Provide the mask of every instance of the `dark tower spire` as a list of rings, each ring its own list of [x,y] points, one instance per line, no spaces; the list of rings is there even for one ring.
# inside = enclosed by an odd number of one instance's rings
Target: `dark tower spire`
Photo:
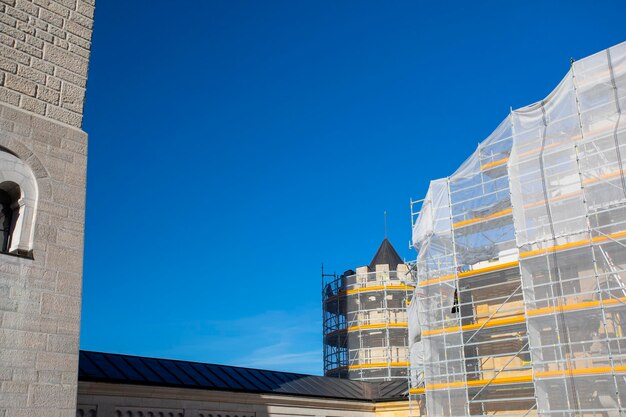
[[[382,242],[378,250],[371,261],[369,265],[370,270],[375,270],[377,265],[388,264],[391,271],[397,270],[397,265],[403,263],[403,261],[387,238],[385,238]]]

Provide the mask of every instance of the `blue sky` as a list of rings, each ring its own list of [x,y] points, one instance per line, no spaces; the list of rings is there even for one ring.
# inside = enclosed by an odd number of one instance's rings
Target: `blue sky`
[[[83,129],[89,133],[89,155],[83,305],[81,348],[87,349],[321,374],[321,348],[320,265],[338,272],[368,263],[383,238],[383,210],[388,212],[389,237],[402,257],[411,259],[409,200],[423,197],[430,179],[449,175],[498,124],[510,110],[543,99],[567,72],[570,57],[580,58],[626,40],[625,1],[561,2],[275,1],[226,1],[107,0],[98,2]]]

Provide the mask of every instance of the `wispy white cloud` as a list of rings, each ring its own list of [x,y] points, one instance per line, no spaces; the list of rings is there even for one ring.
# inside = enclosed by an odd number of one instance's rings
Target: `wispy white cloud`
[[[321,355],[321,351],[317,350],[304,351],[300,352],[288,353],[292,346],[281,344],[257,349],[242,358],[241,366],[265,368],[272,369],[283,368],[287,366],[291,368],[310,368],[320,362]],[[319,372],[319,368],[311,372]]]
[[[319,310],[312,310],[295,311],[297,312],[277,310],[230,320],[208,320],[185,323],[185,334],[178,343],[173,343],[168,354],[181,358],[217,363],[225,363],[234,365],[315,374],[322,374],[321,322]]]
[[[322,354],[320,342],[321,334],[319,319],[319,312],[302,312],[295,314],[282,311],[273,311],[243,320],[243,324],[256,328],[254,332],[254,338],[261,342],[254,348],[239,357],[239,360],[243,366],[285,370],[310,373],[321,373],[321,362]]]

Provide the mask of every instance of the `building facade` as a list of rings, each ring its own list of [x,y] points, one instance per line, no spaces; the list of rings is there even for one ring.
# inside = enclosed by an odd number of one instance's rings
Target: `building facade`
[[[81,129],[94,11],[94,0],[1,0],[0,5],[0,308],[0,417],[34,416],[73,417],[76,411],[78,352],[80,322],[87,143],[87,135]]]
[[[384,239],[380,247],[369,265],[345,272],[339,276],[333,275],[323,277],[324,367],[325,375],[334,377],[365,381],[387,381],[407,378],[408,358],[407,319],[406,310],[413,288],[410,268],[404,263],[388,240]]]
[[[626,399],[626,184],[624,166],[626,150],[626,42],[573,63],[568,74],[548,97],[537,103],[511,112],[497,129],[451,177],[432,181],[413,226],[413,245],[419,250],[416,267],[418,282],[409,314],[411,353],[411,402],[434,416],[502,415],[511,416],[622,416]]]

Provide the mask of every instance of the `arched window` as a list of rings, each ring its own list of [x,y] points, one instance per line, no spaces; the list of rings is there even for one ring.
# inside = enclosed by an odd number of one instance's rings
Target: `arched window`
[[[38,189],[36,180],[32,171],[26,163],[14,155],[0,149],[0,252],[27,256],[31,256],[33,247],[35,219],[38,195]]]

